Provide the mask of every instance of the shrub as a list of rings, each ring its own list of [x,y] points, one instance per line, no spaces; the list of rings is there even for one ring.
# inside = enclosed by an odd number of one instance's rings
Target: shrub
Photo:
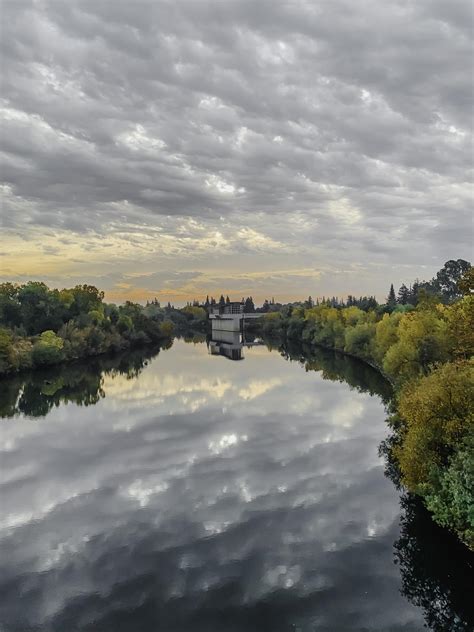
[[[34,365],[49,365],[54,364],[63,360],[65,356],[63,351],[64,343],[63,339],[50,330],[46,330],[40,335],[39,339],[34,345],[32,351],[32,357]]]

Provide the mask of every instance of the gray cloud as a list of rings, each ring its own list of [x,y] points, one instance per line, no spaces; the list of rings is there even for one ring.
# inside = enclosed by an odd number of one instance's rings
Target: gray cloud
[[[369,255],[390,264],[427,262],[437,268],[448,256],[469,256],[471,225],[472,109],[471,72],[472,10],[469,2],[359,2],[246,2],[69,2],[38,2],[9,2],[3,4],[3,75],[2,174],[7,187],[0,218],[5,228],[22,232],[32,226],[84,232],[133,232],[132,226],[161,227],[165,221],[169,235],[178,234],[183,218],[195,216],[215,228],[223,216],[234,231],[257,222],[263,235],[294,250],[312,248],[314,262],[361,261]]]

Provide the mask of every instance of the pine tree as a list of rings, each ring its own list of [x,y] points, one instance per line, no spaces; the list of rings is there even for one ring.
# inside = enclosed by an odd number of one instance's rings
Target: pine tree
[[[253,301],[252,297],[248,297],[245,299],[244,308],[244,312],[247,313],[251,313],[255,312],[254,302]]]
[[[402,284],[399,289],[398,293],[397,302],[401,305],[406,305],[409,301],[409,291],[406,285]]]
[[[410,296],[409,302],[413,305],[416,306],[418,303],[419,297],[420,283],[418,279],[416,279],[411,287]]]
[[[393,309],[396,305],[397,302],[393,284],[393,282],[390,287],[389,293],[386,300],[387,306]]]

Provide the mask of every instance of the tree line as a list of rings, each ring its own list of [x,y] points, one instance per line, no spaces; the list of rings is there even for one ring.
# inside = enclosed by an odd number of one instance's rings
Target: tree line
[[[350,294],[345,298],[336,296],[328,297],[324,296],[313,299],[311,295],[304,301],[297,301],[290,304],[296,306],[302,306],[309,308],[320,305],[341,308],[354,306],[366,311],[378,309],[384,312],[390,312],[400,305],[409,305],[416,307],[421,296],[429,295],[437,297],[441,303],[448,303],[460,297],[456,282],[470,269],[471,265],[468,261],[459,259],[447,261],[441,270],[430,281],[421,281],[417,278],[410,286],[403,283],[396,293],[393,283],[391,285],[385,303],[379,303],[374,295],[355,296]],[[260,307],[255,306],[252,296],[246,298],[242,298],[240,302],[244,307],[244,312],[255,312],[259,313],[280,312],[289,305],[276,302],[274,298],[264,300]],[[207,311],[212,307],[217,306],[223,307],[231,302],[230,297],[222,294],[218,300],[211,296],[207,295],[205,300],[194,299],[188,306],[201,307]]]
[[[165,344],[173,335],[174,324],[162,314],[149,315],[143,306],[129,301],[120,306],[104,303],[104,293],[91,285],[78,285],[73,288],[59,290],[48,288],[43,282],[29,282],[22,285],[7,283],[0,284],[0,375],[25,369],[51,365],[64,361],[99,355],[109,351],[118,352],[143,344]]]

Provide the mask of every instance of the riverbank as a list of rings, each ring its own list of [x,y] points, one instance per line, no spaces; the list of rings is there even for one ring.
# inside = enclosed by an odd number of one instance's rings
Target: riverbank
[[[0,342],[6,350],[0,358],[0,379],[27,372],[76,363],[103,357],[113,357],[124,353],[140,350],[150,346],[155,349],[165,348],[172,343],[172,333],[159,335],[155,335],[151,338],[143,335],[133,336],[126,336],[120,335],[116,332],[109,332],[110,336],[100,337],[100,330],[93,328],[85,328],[75,333],[82,338],[82,344],[74,344],[70,337],[65,337],[50,330],[45,331],[39,336],[25,337],[19,336],[4,330],[0,330]]]
[[[12,367],[7,371],[0,371],[0,379],[5,379],[23,375],[34,372],[40,373],[49,369],[57,369],[63,366],[67,368],[73,367],[74,365],[99,360],[114,360],[128,355],[139,354],[150,357],[156,354],[162,349],[168,349],[173,343],[173,339],[182,339],[188,342],[198,343],[199,342],[205,342],[208,335],[207,329],[205,331],[187,328],[183,330],[173,328],[171,333],[164,337],[155,338],[153,341],[141,339],[137,341],[131,341],[128,339],[122,339],[120,346],[114,345],[108,348],[95,353],[89,353],[85,355],[57,359],[57,361],[44,364],[33,365],[32,363],[27,362],[22,366]],[[39,337],[29,341],[33,346]]]
[[[292,309],[285,314],[275,312],[266,315],[258,327],[263,338],[274,341],[278,338],[286,343],[297,342],[332,350],[363,361],[379,372],[394,387],[388,422],[394,433],[390,440],[388,457],[395,462],[405,488],[421,497],[437,523],[452,530],[470,549],[474,549],[474,423],[474,366],[472,360],[474,299],[469,295],[451,305],[441,305],[431,301],[422,304],[415,310],[379,315],[352,307],[341,309],[324,306]]]
[[[30,282],[23,285],[8,283],[0,284],[0,377],[26,370],[57,365],[66,362],[99,356],[108,353],[118,353],[148,345],[167,344],[173,335],[180,331],[183,335],[190,330],[206,331],[207,315],[205,309],[189,306],[179,310],[169,306],[162,308],[157,300],[144,306],[128,301],[122,305],[104,303],[104,293],[89,285],[80,285],[62,290],[50,289],[42,282]]]

